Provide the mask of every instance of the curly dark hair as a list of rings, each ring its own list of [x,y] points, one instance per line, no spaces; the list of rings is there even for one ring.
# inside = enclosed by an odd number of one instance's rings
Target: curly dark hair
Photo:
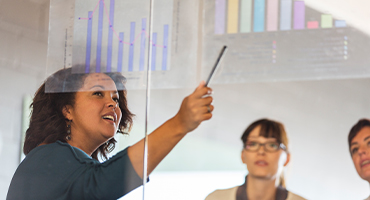
[[[88,74],[76,73],[72,73],[72,68],[66,68],[58,71],[47,78],[47,79],[36,92],[30,107],[32,111],[31,113],[30,124],[26,132],[25,141],[23,150],[25,155],[26,155],[33,149],[42,143],[50,144],[59,141],[67,143],[66,139],[67,133],[67,128],[66,124],[67,120],[61,110],[67,105],[74,106],[76,93],[83,85],[84,81]],[[122,112],[122,116],[117,133],[127,134],[124,130],[130,130],[133,122],[132,118],[134,116],[129,110],[127,106],[126,91],[125,86],[126,78],[119,73],[104,73],[107,75],[115,82],[120,98],[119,99],[119,106]],[[107,142],[98,147],[91,156],[98,161],[98,153],[103,158],[107,159],[107,153],[112,152],[115,147],[116,140],[113,138]]]

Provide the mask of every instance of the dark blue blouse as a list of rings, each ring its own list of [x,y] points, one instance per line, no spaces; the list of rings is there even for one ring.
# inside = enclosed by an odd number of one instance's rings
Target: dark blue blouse
[[[108,160],[102,163],[92,158],[80,149],[73,147],[68,144],[58,141],[55,143],[39,146],[32,150],[21,163],[18,167],[12,179],[7,196],[7,200],[20,199],[39,199],[58,200],[77,199],[81,200],[86,199],[117,199],[128,193],[138,187],[142,184],[142,180],[134,170],[127,154],[127,149],[120,152]]]

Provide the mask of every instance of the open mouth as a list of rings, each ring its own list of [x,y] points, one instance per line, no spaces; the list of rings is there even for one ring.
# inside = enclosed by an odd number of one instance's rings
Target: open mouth
[[[366,160],[362,162],[361,163],[361,167],[363,167],[370,164],[370,160]]]
[[[255,164],[259,166],[266,166],[269,164],[265,161],[256,161]]]
[[[110,120],[114,122],[115,120],[113,116],[109,115],[106,115],[101,118],[105,119]]]

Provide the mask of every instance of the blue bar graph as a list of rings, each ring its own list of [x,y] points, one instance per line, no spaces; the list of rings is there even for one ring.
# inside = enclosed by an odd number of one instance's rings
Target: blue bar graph
[[[112,52],[113,34],[114,16],[114,6],[115,0],[111,0],[110,3],[110,15],[109,25],[108,42],[107,59],[107,67],[106,71],[109,72],[111,72],[112,64]]]
[[[128,72],[129,71],[133,71],[133,67],[134,53],[134,48],[135,32],[135,22],[131,22],[130,39],[129,56]]]
[[[145,32],[146,28],[146,18],[143,18],[142,21],[141,38],[140,52],[140,56],[139,71],[144,71],[145,58],[145,54],[146,38]]]
[[[254,3],[254,12],[253,27],[253,31],[256,32],[263,32],[265,29],[265,0],[255,0]]]
[[[164,25],[163,38],[163,45],[162,62],[162,70],[167,70],[167,65],[168,43],[169,29],[169,25]]]
[[[86,47],[86,51],[85,68],[85,73],[89,73],[90,71],[91,52],[91,48],[92,34],[92,11],[89,11],[88,14],[89,19],[88,20],[87,36]]]
[[[102,43],[103,27],[104,3],[105,2],[101,1],[99,3],[99,11],[98,28],[98,33],[97,44],[96,61],[96,71],[97,73],[101,72],[101,57]]]
[[[157,37],[157,33],[153,33],[152,40],[152,55],[151,66],[151,70],[154,71],[156,70],[156,51]]]
[[[119,34],[119,42],[118,57],[117,68],[117,72],[122,72],[123,56],[123,52],[124,42],[123,44],[124,38],[124,33],[122,32],[120,33]]]
[[[147,29],[148,22],[147,18],[141,18],[141,26],[140,22],[133,20],[123,24],[117,14],[119,9],[119,2],[115,0],[98,0],[93,10],[86,12],[88,16],[78,17],[74,24],[84,28],[76,34],[86,42],[86,52],[84,60],[85,62],[85,73],[98,72],[125,72],[146,71],[146,64],[151,64],[151,71],[169,70],[169,50],[170,52],[169,44],[171,41],[170,28],[169,24],[160,25],[158,28],[163,29],[152,33],[152,37],[149,39],[149,32]],[[150,60],[147,57],[147,49],[150,44],[152,48]],[[78,62],[81,63],[80,59]]]
[[[281,0],[281,4],[280,19],[280,30],[291,30],[292,18],[292,0]]]

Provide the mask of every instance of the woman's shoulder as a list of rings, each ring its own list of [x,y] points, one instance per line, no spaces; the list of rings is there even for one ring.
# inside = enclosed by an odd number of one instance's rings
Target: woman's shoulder
[[[207,196],[205,200],[235,200],[236,198],[236,193],[239,186],[236,186],[236,187],[225,189],[219,189],[214,191]]]
[[[70,161],[74,160],[81,163],[89,162],[93,162],[91,157],[81,150],[77,148],[73,147],[67,143],[64,143],[60,141],[56,141],[56,142],[39,146],[35,148],[26,156],[25,161],[32,160],[38,160],[38,162],[41,160],[49,161],[54,160],[64,160],[68,159]],[[47,159],[42,159],[44,158],[49,158]],[[72,159],[70,158],[76,158],[74,159],[70,160]]]
[[[48,144],[44,144],[36,147],[29,152],[26,157],[26,159],[30,157],[33,157],[45,154],[47,155],[50,154],[54,154],[55,152],[64,151],[68,151],[68,146],[63,143],[59,141],[56,142]]]
[[[306,199],[296,194],[289,191],[288,194],[287,199],[285,200],[306,200]]]

